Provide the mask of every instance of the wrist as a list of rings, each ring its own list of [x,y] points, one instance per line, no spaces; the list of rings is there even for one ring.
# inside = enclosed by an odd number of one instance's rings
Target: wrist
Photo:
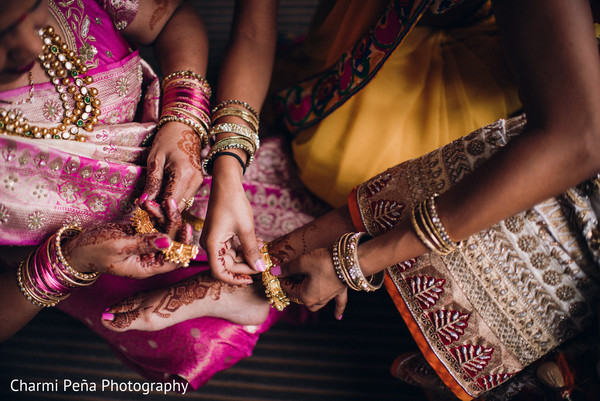
[[[404,220],[391,230],[379,236],[360,244],[358,248],[358,259],[364,275],[372,275],[389,267],[396,264],[424,254],[428,251],[412,229],[409,220]]]

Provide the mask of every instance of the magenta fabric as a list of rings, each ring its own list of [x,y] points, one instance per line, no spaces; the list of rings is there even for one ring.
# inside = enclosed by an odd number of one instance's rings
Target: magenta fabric
[[[39,245],[66,223],[78,222],[84,226],[113,222],[129,222],[134,201],[143,189],[146,156],[155,130],[159,110],[160,92],[157,76],[120,35],[106,12],[93,0],[66,2],[49,0],[49,9],[65,33],[64,41],[81,55],[94,79],[92,86],[98,89],[102,112],[99,123],[84,142],[0,136],[0,246]],[[59,308],[80,320],[105,339],[126,363],[149,380],[186,380],[197,389],[217,372],[250,355],[258,337],[281,317],[282,313],[273,311],[261,326],[242,326],[212,317],[197,318],[158,332],[138,332],[115,333],[104,329],[100,322],[102,312],[111,305],[139,291],[168,285],[207,268],[203,252],[192,267],[144,280],[137,280],[104,275],[91,287],[79,289],[67,300],[61,303]],[[268,241],[309,221],[323,210],[294,177],[290,161],[278,138],[264,141],[245,177],[246,193],[253,207],[257,234]],[[39,83],[34,85],[35,95],[33,102],[6,107],[38,126],[55,127],[63,114],[62,104],[52,83]],[[205,216],[210,188],[210,178],[206,178],[190,211],[199,217]],[[1,93],[0,99],[16,102],[28,93],[29,87]]]

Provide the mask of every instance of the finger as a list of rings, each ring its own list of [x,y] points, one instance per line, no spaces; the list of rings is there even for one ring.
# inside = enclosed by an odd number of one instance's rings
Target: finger
[[[178,234],[182,227],[182,218],[177,206],[177,203],[174,198],[171,197],[167,199],[166,205],[167,219],[165,231],[171,238],[175,238]]]
[[[172,240],[167,236],[163,234],[149,233],[151,234],[143,234],[135,235],[123,240],[125,242],[123,249],[123,253],[124,257],[139,255],[153,254],[168,249],[172,245]]]
[[[230,284],[236,285],[252,283],[252,279],[249,275],[232,272],[232,271],[228,269],[234,266],[228,266],[226,257],[229,247],[229,243],[222,243],[216,246],[209,245],[207,251],[208,259],[211,269],[212,274],[215,278]],[[209,244],[211,244],[216,243],[209,240]]]
[[[155,218],[159,226],[164,226],[166,221],[167,220],[162,208],[158,203],[152,200],[148,200],[142,203],[140,201],[140,206],[149,213],[151,217]]]
[[[260,253],[254,230],[249,230],[240,234],[239,237],[243,254],[248,264],[253,267],[255,271],[262,272],[266,270],[266,265]]]
[[[181,243],[186,244],[191,244],[193,241],[193,230],[191,224],[187,223],[184,223],[179,235],[179,239]]]
[[[344,291],[335,297],[335,306],[334,315],[337,320],[341,320],[347,304],[348,300],[348,292],[346,288]]]
[[[143,193],[148,195],[147,199],[152,200],[156,198],[160,190],[163,177],[163,168],[164,162],[154,159],[152,160],[148,159],[147,170],[145,185]]]

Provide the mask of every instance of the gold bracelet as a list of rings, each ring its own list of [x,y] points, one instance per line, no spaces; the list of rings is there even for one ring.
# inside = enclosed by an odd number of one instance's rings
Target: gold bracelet
[[[257,120],[259,120],[259,116],[258,112],[247,103],[243,101],[237,100],[226,100],[221,102],[216,106],[212,109],[212,114],[216,113],[219,109],[232,104],[239,105],[243,107],[251,113],[252,113]]]
[[[241,119],[252,127],[255,133],[258,133],[259,129],[259,120],[252,114],[242,109],[235,107],[225,107],[220,109],[212,115],[212,120],[211,120],[213,124],[219,119],[226,116],[232,116],[237,117]]]
[[[196,81],[201,84],[201,86],[204,90],[207,98],[210,98],[212,94],[211,87],[207,80],[202,76],[190,70],[186,70],[184,71],[176,71],[166,76],[163,80],[161,86],[164,89],[167,84],[172,80],[176,78],[190,78]]]
[[[220,123],[222,124],[217,124],[211,127],[210,134],[211,137],[215,136],[220,133],[231,133],[248,138],[253,142],[255,151],[259,149],[260,144],[260,140],[258,135],[249,128],[245,126],[239,124],[231,123]]]
[[[61,247],[61,242],[62,234],[66,231],[74,231],[81,234],[82,228],[77,224],[69,224],[60,228],[55,235],[54,242],[55,240],[55,247],[57,256],[64,269],[70,274],[80,280],[91,283],[95,282],[98,277],[101,274],[97,272],[87,273],[83,273],[78,271],[71,266],[67,261],[63,254]]]
[[[266,243],[261,247],[260,252],[261,256],[267,268],[262,273],[262,281],[265,288],[265,294],[270,304],[280,312],[290,304],[290,300],[282,289],[281,284],[277,276],[274,275],[270,272],[273,265],[272,261],[268,252],[268,244]]]

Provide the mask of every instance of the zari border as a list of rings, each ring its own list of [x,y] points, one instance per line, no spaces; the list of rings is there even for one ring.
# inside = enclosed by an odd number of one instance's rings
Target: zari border
[[[429,344],[400,294],[391,276],[391,272],[389,270],[385,277],[384,284],[391,298],[408,328],[414,340],[431,367],[433,368],[444,383],[458,398],[464,401],[472,400],[473,396],[469,395],[466,391],[453,377],[442,362],[437,357],[429,345]],[[358,204],[358,188],[361,186],[356,186],[350,193],[348,199],[348,206],[353,225],[357,231],[365,232],[366,228],[363,222],[360,208]]]
[[[349,49],[345,52],[335,64],[325,70],[302,81],[278,93],[274,99],[275,110],[282,116],[283,123],[293,138],[300,131],[316,124],[339,107],[346,101],[363,88],[377,73],[385,62],[422,16],[433,0],[421,0],[417,2],[403,2],[396,0],[391,0],[382,15],[372,29],[365,34]],[[394,39],[385,43],[378,39],[378,34],[385,30],[389,30],[387,34]],[[360,45],[370,46],[365,50]],[[361,66],[355,69],[355,65]]]

